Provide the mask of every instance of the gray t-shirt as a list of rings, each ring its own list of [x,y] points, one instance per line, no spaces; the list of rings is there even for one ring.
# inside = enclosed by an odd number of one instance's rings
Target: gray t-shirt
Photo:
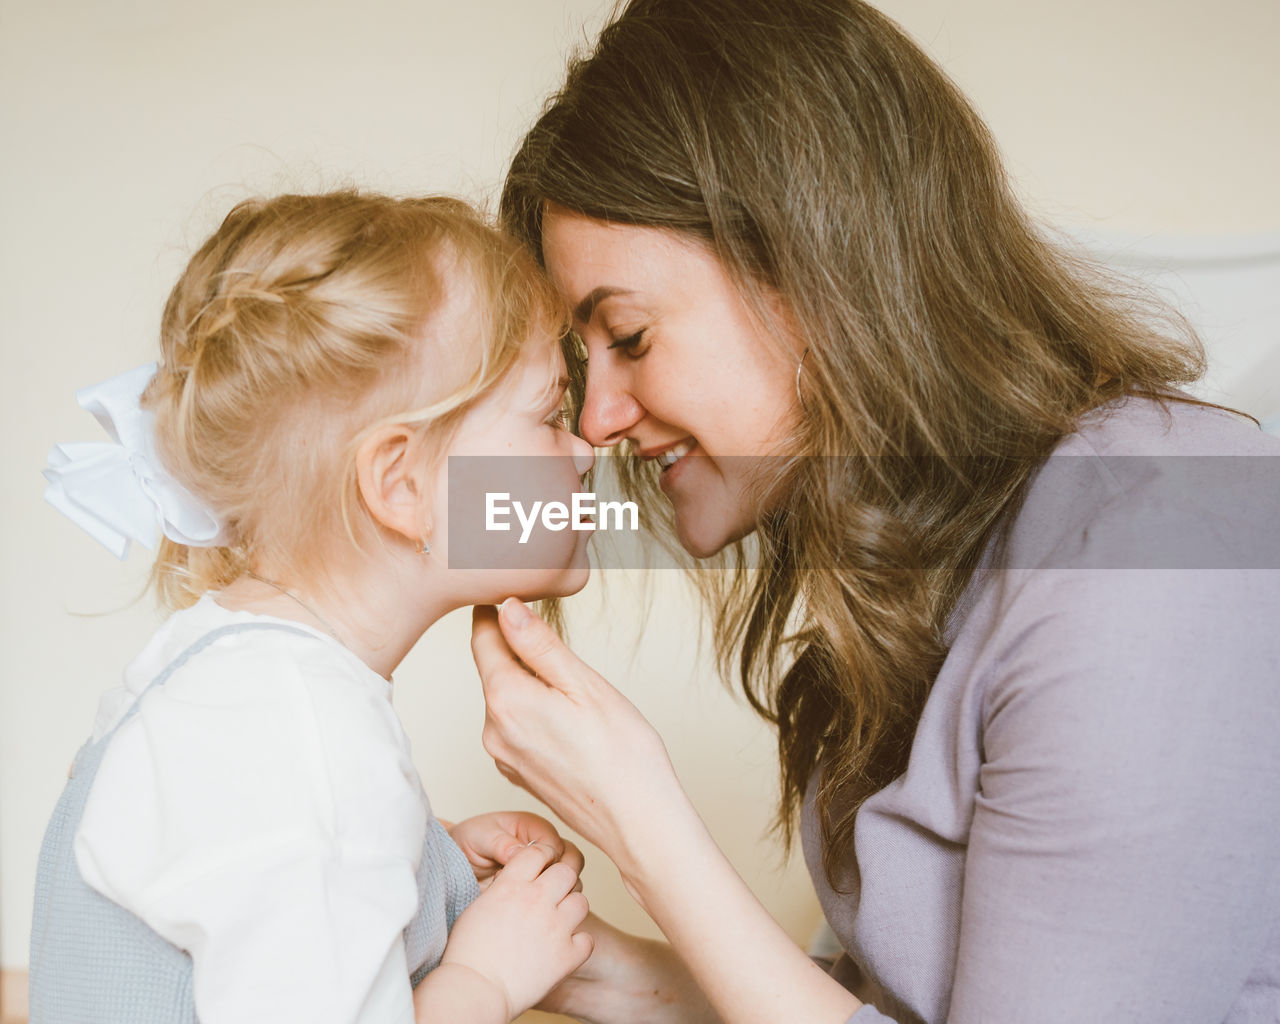
[[[992,546],[949,623],[950,650],[925,706],[905,774],[866,801],[856,816],[855,855],[843,864],[837,894],[824,876],[812,790],[802,818],[803,848],[827,918],[845,950],[832,973],[867,1002],[850,1024],[888,1021],[966,1024],[1277,1024],[1280,1020],[1280,443],[1240,417],[1196,406],[1131,398],[1091,413],[1039,471],[1004,546]]]

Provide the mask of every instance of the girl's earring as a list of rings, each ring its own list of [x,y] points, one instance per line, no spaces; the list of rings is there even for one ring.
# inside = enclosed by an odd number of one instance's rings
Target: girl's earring
[[[424,538],[421,544],[420,554],[426,555],[430,553],[430,545]]]

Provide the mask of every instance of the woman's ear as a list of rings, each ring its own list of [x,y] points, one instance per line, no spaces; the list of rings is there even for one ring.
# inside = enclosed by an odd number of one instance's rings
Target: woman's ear
[[[357,481],[361,497],[375,520],[388,529],[405,537],[417,546],[431,529],[431,497],[428,477],[430,469],[419,434],[407,425],[390,424],[374,430],[360,445],[356,454]]]

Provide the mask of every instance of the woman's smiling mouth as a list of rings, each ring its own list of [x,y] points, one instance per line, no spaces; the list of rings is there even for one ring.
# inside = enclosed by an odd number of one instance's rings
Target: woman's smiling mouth
[[[662,472],[666,472],[678,461],[690,452],[694,448],[694,443],[690,438],[680,442],[671,448],[655,456]]]

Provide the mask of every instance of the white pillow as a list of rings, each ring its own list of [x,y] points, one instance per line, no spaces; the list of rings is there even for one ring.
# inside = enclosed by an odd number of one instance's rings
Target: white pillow
[[[1104,234],[1088,229],[1071,229],[1066,232],[1096,256],[1125,273],[1147,282],[1182,312],[1201,334],[1210,360],[1206,377],[1194,390],[1201,397],[1245,411],[1258,418],[1270,433],[1280,433],[1280,234],[1189,237]]]

